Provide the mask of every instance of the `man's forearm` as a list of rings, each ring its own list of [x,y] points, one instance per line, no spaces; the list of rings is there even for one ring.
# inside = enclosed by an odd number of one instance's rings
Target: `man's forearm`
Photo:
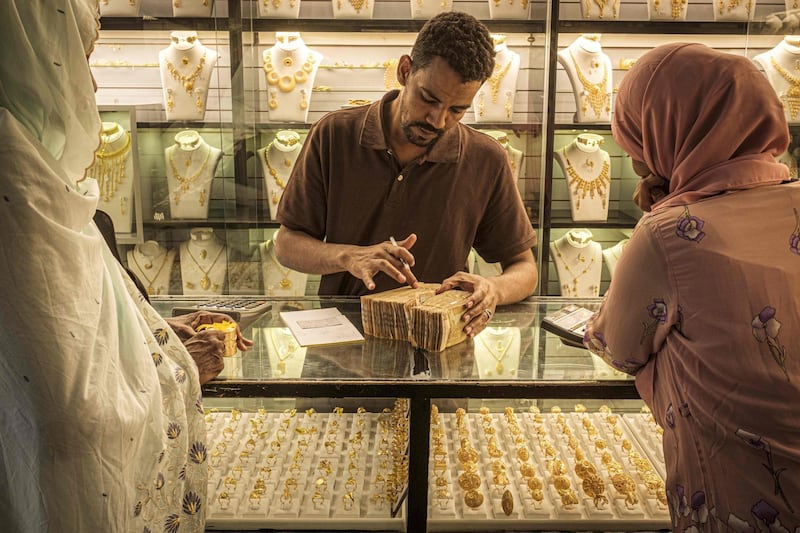
[[[532,295],[538,282],[538,276],[536,264],[530,251],[527,251],[517,256],[503,266],[503,271],[501,275],[491,279],[499,296],[499,300],[498,305],[504,305],[518,302]]]
[[[314,238],[303,232],[291,230],[282,225],[275,241],[275,251],[278,261],[285,267],[299,272],[322,275],[341,272],[346,270],[346,259],[350,250],[354,246],[339,244],[329,244]]]

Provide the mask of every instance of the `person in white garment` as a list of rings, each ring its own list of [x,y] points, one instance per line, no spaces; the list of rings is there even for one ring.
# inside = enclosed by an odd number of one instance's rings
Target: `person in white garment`
[[[4,0],[0,5],[0,221],[4,241],[0,249],[0,495],[0,530],[18,533],[164,531],[203,532],[208,464],[198,366],[182,342],[194,318],[186,317],[175,331],[150,307],[111,252],[92,219],[98,204],[98,190],[82,187],[82,179],[99,144],[101,124],[94,97],[94,85],[87,60],[98,34],[98,0],[54,0],[47,2]]]

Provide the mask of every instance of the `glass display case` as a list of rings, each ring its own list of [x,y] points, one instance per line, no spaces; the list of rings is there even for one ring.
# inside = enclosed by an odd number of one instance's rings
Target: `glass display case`
[[[413,348],[409,342],[368,337],[361,343],[301,347],[281,317],[280,312],[335,307],[363,333],[359,299],[267,299],[269,310],[242,318],[243,333],[255,341],[253,348],[226,358],[223,374],[203,387],[208,426],[211,474],[208,525],[216,530],[266,527],[312,529],[326,520],[324,529],[426,531],[508,529],[657,529],[668,526],[668,513],[663,494],[664,465],[658,429],[638,398],[633,381],[584,349],[566,345],[557,336],[539,327],[543,318],[571,303],[594,309],[599,300],[541,298],[499,308],[488,327],[476,337],[436,353]],[[153,304],[165,316],[205,301],[158,297]]]

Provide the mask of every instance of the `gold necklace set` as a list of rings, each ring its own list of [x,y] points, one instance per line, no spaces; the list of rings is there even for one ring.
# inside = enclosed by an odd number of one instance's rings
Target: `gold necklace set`
[[[348,0],[348,2],[356,11],[356,13],[360,13],[361,9],[369,9],[369,0]],[[337,0],[337,10],[341,11],[342,8],[342,4],[341,0]]]
[[[132,255],[134,263],[139,270],[139,272],[146,282],[146,290],[149,295],[159,295],[162,289],[158,288],[154,288],[154,284],[157,280],[167,262],[168,255],[167,251],[159,255],[162,259],[161,264],[152,278],[149,278],[145,272],[153,267],[152,260],[145,264],[143,269],[137,259],[137,253],[143,255],[134,248]]]
[[[275,9],[279,9],[282,3],[282,0],[264,0],[263,3],[264,6],[267,7],[269,6],[270,2]],[[294,8],[296,4],[296,0],[289,0],[289,6],[290,8]]]
[[[490,87],[492,103],[497,103],[497,98],[501,82],[508,72],[513,62],[513,55],[506,65],[501,68],[497,64],[495,67],[494,72],[490,78],[487,81]]]
[[[776,61],[775,56],[770,57],[771,64],[778,74],[790,85],[780,98],[785,108],[788,107],[792,121],[800,114],[800,77],[792,74]]]
[[[128,0],[129,6],[135,6],[136,4],[136,0]],[[109,0],[101,0],[100,4],[103,5],[109,5]]]
[[[292,74],[280,74],[275,68],[272,62],[272,53],[271,51],[264,55],[263,69],[266,74],[266,78],[268,85],[277,87],[283,93],[289,93],[295,90],[297,84],[304,84],[308,79],[308,75],[313,72],[314,66],[316,59],[311,51],[309,51],[301,67]],[[281,66],[287,69],[293,69],[295,61],[292,56],[286,56],[281,61]]]
[[[490,342],[486,339],[486,335],[480,335],[478,336],[482,344],[496,362],[495,370],[498,375],[502,374],[505,370],[502,362],[505,358],[514,340],[513,332],[508,338],[508,340],[504,345],[502,337],[494,342]]]
[[[125,180],[128,157],[131,149],[131,135],[127,130],[124,134],[125,140],[123,146],[113,151],[109,151],[109,136],[101,135],[102,143],[95,155],[95,163],[87,172],[87,176],[93,178],[97,181],[100,191],[100,198],[107,203],[115,194],[119,185]]]
[[[225,247],[221,246],[215,258],[207,269],[203,268],[191,252],[190,246],[187,242],[186,247],[187,253],[194,263],[203,274],[203,275],[199,283],[201,289],[206,290],[210,289],[214,292],[218,292],[220,287],[219,284],[213,283],[209,275],[210,272],[214,267],[224,251],[225,251]],[[186,282],[185,285],[187,289],[194,289],[194,283],[190,282]],[[206,250],[202,250],[204,252],[208,253]]]
[[[581,204],[581,200],[586,198],[588,194],[592,200],[597,194],[601,199],[604,210],[607,205],[607,188],[610,183],[609,166],[608,161],[603,160],[603,165],[598,175],[594,179],[588,180],[583,179],[577,172],[572,165],[567,155],[566,146],[562,151],[566,164],[566,170],[568,177],[568,184],[576,201],[576,208],[580,210]]]
[[[553,247],[559,260],[566,271],[572,278],[571,282],[566,282],[561,284],[561,288],[564,296],[573,297],[579,296],[578,289],[579,280],[592,269],[596,259],[593,255],[580,273],[576,274],[569,265],[566,257],[561,252],[558,241],[556,241]],[[577,260],[581,263],[586,263],[586,258],[579,254]],[[596,287],[593,285],[588,288],[593,291]]]
[[[740,0],[728,0],[726,5],[725,0],[719,0],[717,4],[718,6],[718,14],[723,15],[729,13],[737,8],[741,5],[742,1]],[[750,0],[749,0],[744,4],[748,14],[751,12],[752,5]]]
[[[600,117],[603,112],[610,113],[610,104],[611,96],[606,87],[608,79],[608,68],[604,61],[601,61],[603,72],[602,79],[596,83],[589,81],[584,74],[571,49],[569,49],[569,54],[575,68],[576,74],[583,88],[583,95],[582,111],[586,114],[590,105],[596,116]]]
[[[286,185],[282,178],[278,174],[277,170],[274,168],[269,159],[269,155],[270,151],[274,145],[274,141],[271,141],[264,151],[264,160],[268,170],[274,181],[281,191],[285,190]],[[274,190],[271,199],[273,204],[277,205],[280,199],[280,196],[277,190]],[[288,158],[284,158],[284,166],[291,168],[293,164],[292,160]]]
[[[529,3],[529,0],[521,0],[520,2],[520,6],[523,10],[526,9]],[[495,7],[500,7],[501,3],[502,5],[502,0],[493,0]],[[514,1],[515,0],[508,0],[508,5],[513,5]],[[445,7],[443,1],[442,7]]]
[[[687,0],[671,0],[671,15],[674,20],[681,18],[682,13],[687,4]],[[662,13],[660,8],[661,6],[661,0],[654,0],[653,5],[654,9],[660,14]]]
[[[184,0],[173,0],[173,3],[174,7],[181,7],[182,5],[182,1]],[[208,0],[202,0],[202,5],[204,6],[208,6]]]
[[[194,93],[195,82],[200,76],[204,68],[207,55],[205,50],[199,61],[190,74],[186,75],[182,74],[169,59],[165,59],[165,65],[170,75],[174,80],[182,85],[184,90],[189,97],[195,96],[195,105],[199,113],[203,113],[204,104],[200,92]],[[171,111],[174,107],[173,89],[167,88],[167,110]],[[190,61],[189,57],[184,57],[180,59],[183,66],[188,66]]]
[[[590,18],[591,14],[592,5],[596,5],[599,10],[598,19],[604,19],[604,11],[609,2],[606,0],[584,0],[584,18]],[[620,0],[612,0],[611,5],[613,18],[617,19],[619,12],[619,6]]]
[[[193,174],[188,175],[188,169],[192,163],[192,156],[187,157],[184,163],[187,169],[187,175],[182,175],[179,171],[175,161],[175,153],[177,149],[172,151],[169,156],[169,161],[172,173],[175,179],[180,183],[173,193],[173,200],[176,206],[179,205],[181,199],[184,194],[190,190],[191,185],[197,181],[200,176],[204,174],[206,168],[210,157],[211,149],[208,147],[202,163]],[[200,191],[199,202],[201,206],[205,206],[206,196],[206,190],[204,186]]]

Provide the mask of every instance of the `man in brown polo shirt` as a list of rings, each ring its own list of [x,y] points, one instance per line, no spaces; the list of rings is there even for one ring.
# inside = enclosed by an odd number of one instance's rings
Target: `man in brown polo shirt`
[[[400,57],[396,75],[402,89],[388,92],[380,101],[364,106],[329,113],[313,124],[281,201],[277,217],[282,226],[275,246],[278,259],[285,267],[321,276],[320,295],[357,295],[394,288],[406,283],[414,287],[418,281],[442,283],[441,290],[457,287],[473,292],[463,317],[467,334],[474,335],[484,328],[497,305],[516,302],[532,294],[537,282],[537,270],[531,250],[537,237],[525,212],[504,151],[494,139],[459,122],[482,84],[491,76],[494,66],[493,42],[486,27],[471,15],[446,11],[424,24],[409,55]],[[471,246],[488,262],[500,262],[504,271],[499,277],[485,278],[464,271]],[[402,238],[395,247],[389,240],[390,236]]]

